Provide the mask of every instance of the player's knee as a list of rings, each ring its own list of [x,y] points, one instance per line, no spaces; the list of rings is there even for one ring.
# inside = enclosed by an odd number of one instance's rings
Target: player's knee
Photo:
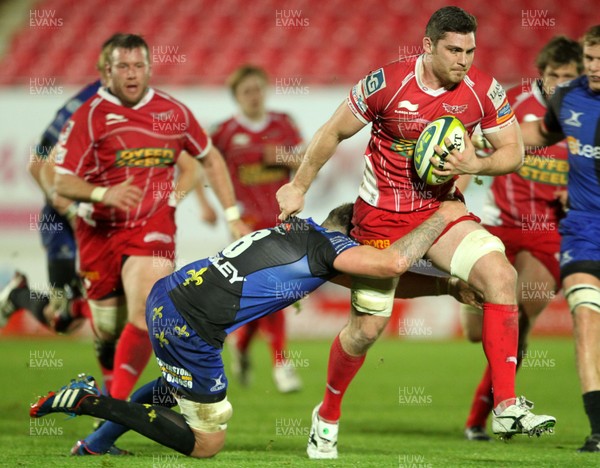
[[[571,313],[575,315],[587,309],[595,312],[600,313],[600,288],[591,284],[580,284],[569,287],[565,292],[565,296]]]
[[[202,434],[214,434],[225,431],[227,427],[227,422],[231,417],[233,413],[232,406],[226,397],[221,401],[213,403],[202,403],[190,400],[180,396],[176,396],[177,401],[183,415],[190,428]],[[216,440],[219,437],[215,436]]]
[[[127,321],[127,309],[126,305],[106,306],[101,306],[90,300],[89,304],[95,332],[100,339],[108,341],[113,340],[119,336]]]
[[[214,403],[202,403],[193,401],[179,396],[175,396],[180,407],[182,413],[188,425],[192,430],[194,434],[196,443],[190,456],[197,458],[208,458],[214,456],[221,450],[224,445],[227,426],[227,421],[231,418],[233,411],[232,406],[226,397],[221,401]]]
[[[518,274],[515,268],[504,257],[498,261],[498,267],[490,277],[490,279],[486,282],[493,288],[497,290],[504,289],[512,294],[516,294],[516,289]]]
[[[505,248],[501,240],[487,231],[482,229],[478,229],[467,234],[461,241],[457,247],[452,257],[450,266],[451,274],[458,277],[464,281],[469,282],[471,273],[476,263],[485,257],[487,261],[498,256],[504,257],[505,261],[500,263],[504,263],[510,266],[504,255]]]
[[[206,434],[199,434],[198,431],[193,431],[196,437],[196,442],[193,450],[190,456],[196,458],[211,458],[220,452],[224,445],[225,441],[225,431],[222,431],[222,435],[211,434],[211,437],[206,437]]]
[[[390,317],[392,312],[395,293],[395,287],[391,289],[379,289],[367,284],[360,283],[355,281],[352,285],[351,298],[351,303],[355,310],[361,313],[375,316]]]

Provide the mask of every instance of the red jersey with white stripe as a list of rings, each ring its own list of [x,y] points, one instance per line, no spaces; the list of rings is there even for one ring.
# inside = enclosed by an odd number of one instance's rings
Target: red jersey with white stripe
[[[140,204],[129,212],[99,204],[80,204],[80,213],[85,212],[85,217],[91,224],[119,228],[129,228],[145,224],[146,220],[168,203],[174,180],[174,165],[183,149],[196,158],[201,158],[208,153],[211,143],[209,138],[187,107],[166,94],[150,88],[140,102],[132,108],[123,106],[120,101],[105,88],[101,88],[96,96],[89,99],[74,113],[61,132],[56,159],[56,172],[64,174],[73,174],[95,185],[107,187],[121,183],[133,176],[132,183],[143,190],[143,198]]]
[[[485,133],[496,132],[515,123],[514,115],[503,88],[495,79],[472,66],[463,80],[450,90],[443,89],[431,90],[422,83],[423,55],[392,63],[372,72],[353,87],[347,100],[347,104],[356,117],[364,123],[372,123],[371,137],[364,156],[366,165],[359,193],[360,197],[370,205],[390,211],[404,213],[435,208],[440,204],[439,200],[454,189],[453,180],[441,185],[427,185],[418,177],[413,164],[413,152],[416,141],[426,125],[437,118],[446,115],[454,115],[462,122],[470,135],[479,123]]]
[[[212,135],[213,144],[221,151],[227,164],[238,200],[242,206],[242,218],[256,230],[271,227],[276,224],[279,207],[275,196],[278,189],[290,180],[290,168],[283,166],[267,166],[264,162],[264,153],[267,146],[274,146],[278,158],[293,157],[298,154],[302,140],[300,133],[291,118],[286,113],[268,112],[264,120],[257,122],[248,119],[242,115],[233,117],[219,125]]]
[[[557,229],[559,217],[562,211],[555,194],[557,190],[566,189],[568,173],[568,154],[566,140],[555,145],[527,152],[523,165],[518,172],[495,177],[492,183],[490,192],[484,204],[483,221],[485,225],[523,228],[529,230],[552,230]],[[507,96],[519,122],[524,122],[542,119],[546,112],[546,101],[538,81],[531,86],[514,88],[508,91]]]

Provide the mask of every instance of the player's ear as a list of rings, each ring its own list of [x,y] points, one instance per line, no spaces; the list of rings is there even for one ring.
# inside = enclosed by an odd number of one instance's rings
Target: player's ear
[[[425,53],[430,54],[432,53],[433,45],[432,39],[426,36],[424,37],[423,38],[423,48],[425,52]]]

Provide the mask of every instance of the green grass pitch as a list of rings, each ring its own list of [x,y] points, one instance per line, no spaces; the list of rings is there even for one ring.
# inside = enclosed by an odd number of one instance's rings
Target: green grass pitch
[[[312,409],[322,396],[329,345],[327,341],[291,342],[291,357],[299,369],[304,385],[303,392],[282,396],[275,391],[271,378],[270,358],[263,341],[253,343],[253,378],[252,388],[244,389],[231,379],[229,397],[234,407],[225,449],[213,459],[201,461],[187,458],[130,431],[117,444],[135,453],[134,457],[68,457],[69,450],[73,443],[91,430],[92,419],[85,417],[69,419],[63,415],[53,415],[36,420],[29,420],[28,407],[37,395],[58,388],[83,371],[99,375],[93,356],[91,343],[67,338],[43,339],[1,339],[0,344],[3,377],[0,382],[0,426],[1,466],[183,467],[204,465],[212,467],[420,467],[525,467],[600,466],[600,454],[580,454],[576,452],[589,430],[583,408],[574,362],[572,341],[567,339],[533,339],[531,345],[527,365],[518,375],[517,391],[536,403],[535,411],[553,414],[558,420],[555,434],[534,438],[519,436],[507,443],[497,440],[490,443],[466,442],[462,437],[462,429],[473,390],[481,374],[485,361],[480,346],[460,341],[441,342],[381,340],[372,348],[365,364],[346,394],[339,440],[339,460],[310,461],[306,458],[305,447]],[[159,375],[153,359],[142,378],[143,383]],[[230,358],[225,349],[225,361]]]

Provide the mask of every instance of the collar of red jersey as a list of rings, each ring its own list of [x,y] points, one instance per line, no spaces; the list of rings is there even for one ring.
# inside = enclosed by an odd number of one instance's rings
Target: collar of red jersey
[[[415,62],[415,67],[414,69],[415,77],[418,87],[425,93],[435,97],[440,96],[448,91],[443,87],[434,90],[424,85],[422,78],[423,69],[424,65],[423,62],[425,54],[421,54]]]
[[[122,102],[114,95],[108,91],[107,87],[102,87],[98,89],[98,94],[104,99],[116,105],[123,106]],[[138,110],[152,100],[155,93],[153,88],[149,87],[145,95],[136,105],[131,108],[134,110]]]
[[[239,113],[234,116],[234,118],[237,122],[248,130],[257,133],[262,131],[267,128],[271,120],[271,116],[269,112],[267,112],[264,118],[258,121],[251,120],[243,114]]]

